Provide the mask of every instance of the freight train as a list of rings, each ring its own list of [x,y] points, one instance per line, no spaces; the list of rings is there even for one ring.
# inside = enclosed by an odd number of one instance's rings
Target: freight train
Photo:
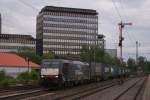
[[[112,65],[105,64],[99,63],[89,63],[78,61],[69,60],[59,59],[46,59],[42,61],[42,63],[40,72],[41,84],[44,86],[54,85],[63,86],[69,86],[88,83],[91,82],[97,82],[102,80],[106,80],[110,78],[116,78],[122,76],[128,75],[129,71],[129,70],[123,67],[120,67]]]

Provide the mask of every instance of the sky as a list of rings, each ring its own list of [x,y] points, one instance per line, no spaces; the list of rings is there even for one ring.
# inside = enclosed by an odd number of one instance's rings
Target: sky
[[[97,10],[99,19],[99,34],[101,34],[105,35],[106,44],[106,48],[112,49],[116,49],[117,47],[118,53],[118,58],[119,56],[119,50],[118,45],[119,31],[118,24],[122,19],[122,22],[126,23],[130,22],[134,25],[130,26],[126,26],[123,30],[123,36],[125,39],[123,42],[123,57],[126,61],[129,57],[135,58],[136,45],[135,42],[138,41],[139,43],[139,56],[143,56],[147,57],[148,60],[150,60],[150,33],[150,4],[150,0],[0,0],[0,12],[2,16],[2,32],[4,33],[17,34],[28,34],[33,36],[34,38],[36,35],[36,17],[41,9],[45,6],[55,6],[68,7],[79,8],[92,9]]]

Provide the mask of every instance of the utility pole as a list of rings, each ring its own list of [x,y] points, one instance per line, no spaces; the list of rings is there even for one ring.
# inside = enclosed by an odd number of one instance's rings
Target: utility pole
[[[136,41],[136,63],[138,60],[138,51],[139,45],[138,41]]]
[[[119,42],[118,46],[120,47],[120,58],[121,64],[123,60],[122,53],[122,42],[124,39],[124,37],[122,35],[123,28],[127,25],[132,25],[132,23],[123,23],[122,20],[119,24],[118,22],[119,28],[119,34],[120,32],[119,37]]]
[[[27,62],[28,70],[28,74],[30,72],[29,65],[29,58],[27,56],[25,59]]]

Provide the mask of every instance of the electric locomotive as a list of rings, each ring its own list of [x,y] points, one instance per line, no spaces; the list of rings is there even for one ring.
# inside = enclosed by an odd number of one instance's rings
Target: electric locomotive
[[[86,71],[86,68],[90,66],[86,63],[81,62],[79,61],[75,61],[59,59],[54,59],[50,60],[46,59],[42,61],[41,70],[41,75],[40,73],[41,79],[41,84],[45,86],[52,85],[66,86],[70,85],[74,85],[82,83],[84,81],[88,80],[89,78],[89,72]]]
[[[80,84],[84,84],[90,82],[96,82],[102,80],[106,80],[110,78],[116,78],[124,75],[125,76],[130,71],[127,69],[122,67],[114,66],[106,64],[98,63],[91,63],[89,66],[89,64],[85,62],[69,60],[59,59],[46,59],[42,61],[41,70],[40,72],[41,82],[42,85],[47,86],[54,85],[62,87],[63,86],[71,86]]]

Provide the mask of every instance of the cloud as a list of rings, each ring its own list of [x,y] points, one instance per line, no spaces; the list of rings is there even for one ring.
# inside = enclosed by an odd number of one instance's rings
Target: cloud
[[[0,12],[2,13],[3,25],[3,32],[9,33],[26,34],[32,34],[34,37],[36,33],[36,17],[41,8],[47,5],[55,6],[72,7],[76,8],[95,9],[99,14],[99,34],[104,34],[106,37],[106,47],[109,48],[116,48],[118,42],[119,32],[118,28],[118,24],[120,21],[120,19],[112,2],[112,0],[0,0]],[[123,43],[124,47],[125,46],[123,50],[124,56],[127,59],[129,56],[128,52],[129,53],[135,53],[135,41],[139,40],[138,41],[144,44],[145,45],[141,47],[141,53],[143,53],[150,50],[149,46],[150,40],[149,42],[150,32],[150,20],[149,22],[150,14],[150,9],[149,11],[150,1],[148,0],[113,0],[120,13],[123,20],[123,22],[131,22],[134,24],[131,26],[127,26],[124,28],[123,35],[125,37],[125,41]]]

